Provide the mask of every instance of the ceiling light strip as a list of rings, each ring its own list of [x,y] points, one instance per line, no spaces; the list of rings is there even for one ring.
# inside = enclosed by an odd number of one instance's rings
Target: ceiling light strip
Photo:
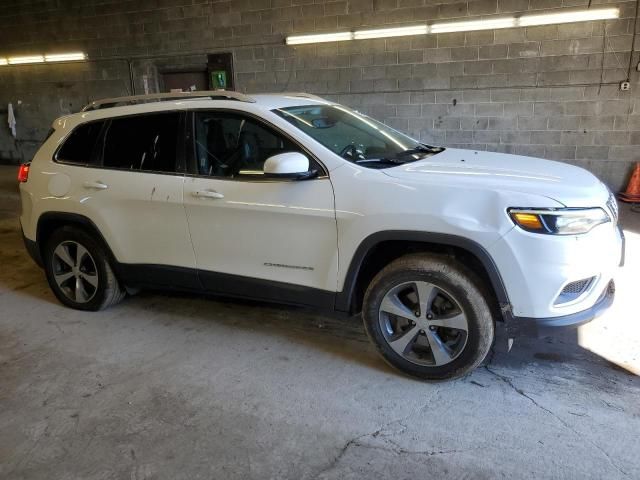
[[[351,32],[344,32],[320,34],[298,35],[286,37],[286,44],[291,45],[367,39],[397,37],[401,36],[459,32],[510,28],[559,24],[612,19],[619,18],[620,13],[619,8],[594,8],[578,10],[529,14],[519,16],[486,18],[475,20],[447,22],[400,27],[358,30]]]
[[[43,63],[45,58],[41,55],[30,55],[32,56],[10,57],[8,59],[8,63],[11,65],[21,64],[38,63]]]
[[[412,26],[393,28],[362,30],[354,31],[354,39],[358,40],[361,39],[382,38],[414,35],[427,34],[428,32],[428,25],[418,25],[416,26]]]
[[[527,15],[519,18],[518,26],[531,26],[555,24],[572,23],[586,21],[602,20],[619,18],[619,8],[600,8],[598,9],[590,9],[577,11]]]
[[[79,52],[75,52],[73,53],[51,54],[45,55],[45,61],[48,62],[73,61],[77,61],[86,60],[87,57],[85,53]]]
[[[338,32],[340,33],[317,34],[290,36],[286,37],[286,44],[291,45],[317,43],[352,40],[354,36],[354,32]]]
[[[516,18],[512,17],[506,17],[502,18],[486,19],[479,20],[455,22],[447,22],[432,24],[429,29],[429,32],[433,34],[442,33],[486,30],[508,28],[512,28],[517,26]]]
[[[79,61],[87,60],[87,55],[82,52],[71,52],[69,53],[37,55],[33,55],[12,57],[4,58],[6,57],[0,57],[0,66],[48,63],[62,62]]]

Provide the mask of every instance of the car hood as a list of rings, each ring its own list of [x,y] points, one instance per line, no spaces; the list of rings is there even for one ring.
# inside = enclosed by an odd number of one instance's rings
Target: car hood
[[[482,187],[540,195],[550,198],[568,207],[590,207],[605,204],[609,194],[605,185],[596,177],[585,169],[564,163],[524,156],[489,152],[448,148],[442,152],[422,160],[382,170],[386,174],[394,178],[440,184],[468,185],[475,188]]]

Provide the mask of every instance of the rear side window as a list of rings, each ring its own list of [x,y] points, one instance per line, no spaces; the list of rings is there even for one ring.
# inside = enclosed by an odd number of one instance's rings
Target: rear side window
[[[95,145],[103,125],[103,121],[84,124],[73,130],[56,155],[56,160],[60,162],[84,165],[92,163],[95,157],[93,153]]]
[[[165,113],[112,119],[105,132],[102,144],[102,162],[104,167],[111,168],[172,173],[176,171],[177,141],[179,118],[179,113]]]

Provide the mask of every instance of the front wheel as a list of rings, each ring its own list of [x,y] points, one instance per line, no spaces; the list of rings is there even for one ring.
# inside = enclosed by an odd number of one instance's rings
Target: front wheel
[[[427,254],[414,254],[399,258],[388,265],[374,278],[365,294],[363,309],[363,320],[368,335],[386,361],[406,374],[424,379],[443,379],[463,376],[481,363],[490,350],[494,336],[494,324],[489,306],[480,286],[480,282],[473,273],[450,257]]]

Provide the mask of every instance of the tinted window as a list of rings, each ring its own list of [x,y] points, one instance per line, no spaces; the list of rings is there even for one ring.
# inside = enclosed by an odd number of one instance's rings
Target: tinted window
[[[84,164],[89,164],[92,160],[92,153],[104,122],[93,122],[82,125],[76,128],[69,136],[57,154],[56,160],[67,163]]]
[[[270,156],[285,152],[301,151],[295,144],[266,126],[248,117],[238,114],[222,112],[195,112],[195,149],[199,174],[222,177],[233,177],[239,175],[262,174],[264,163]]]
[[[179,113],[164,113],[162,114],[144,115],[112,119],[106,130],[103,146],[103,167],[137,170],[164,172],[175,172]]]

